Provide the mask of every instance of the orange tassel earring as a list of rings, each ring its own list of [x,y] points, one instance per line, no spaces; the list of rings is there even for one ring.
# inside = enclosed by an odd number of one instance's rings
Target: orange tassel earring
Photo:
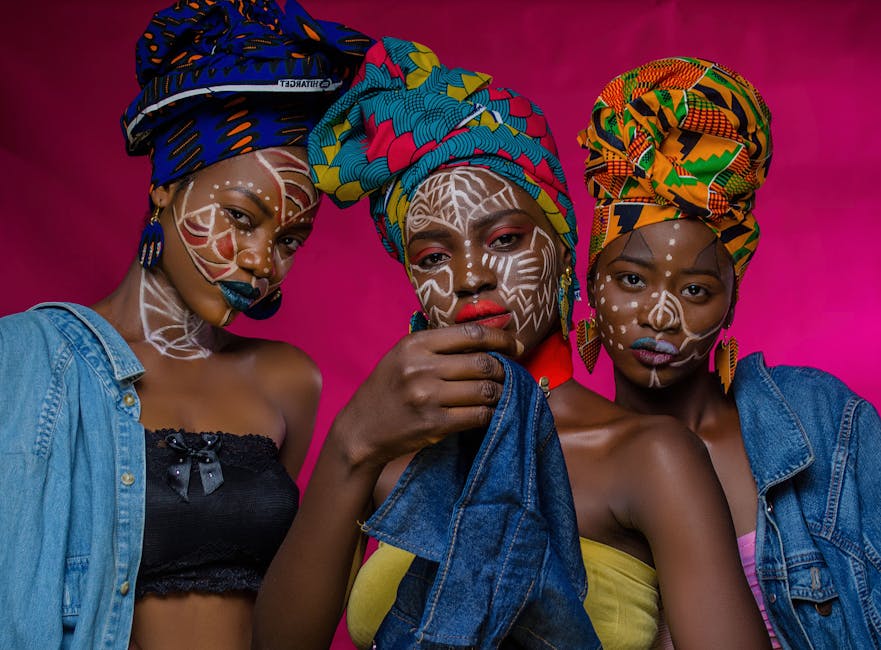
[[[738,360],[738,345],[737,340],[733,337],[720,339],[716,347],[714,355],[714,360],[715,370],[718,376],[724,393],[727,394],[733,381]]]
[[[576,328],[577,336],[576,340],[578,353],[589,373],[592,373],[597,362],[602,344],[598,326],[595,317],[592,317],[588,320],[579,321]]]

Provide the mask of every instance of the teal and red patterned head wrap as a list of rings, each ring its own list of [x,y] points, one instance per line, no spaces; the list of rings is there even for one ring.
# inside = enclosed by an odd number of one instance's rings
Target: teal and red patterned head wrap
[[[136,46],[136,72],[141,91],[126,110],[120,121],[130,155],[150,154],[153,165],[152,183],[159,186],[231,156],[273,146],[305,145],[307,135],[329,104],[346,89],[373,39],[336,23],[314,20],[293,0],[287,0],[285,12],[272,0],[184,0],[156,13]]]
[[[616,238],[638,228],[663,221],[682,218],[699,219],[713,231],[732,258],[737,278],[741,278],[758,244],[759,228],[753,212],[756,191],[765,180],[772,156],[771,113],[755,87],[741,75],[718,64],[697,58],[682,57],[656,60],[617,76],[605,87],[593,107],[590,124],[579,136],[579,143],[590,152],[584,168],[587,188],[597,199],[591,236],[590,253],[591,266],[603,248]]]
[[[405,220],[411,197],[431,173],[443,168],[467,165],[485,168],[516,184],[536,200],[574,257],[577,238],[575,217],[556,147],[543,114],[536,104],[508,89],[489,87],[491,76],[443,66],[432,51],[416,43],[385,37],[368,51],[351,89],[330,108],[309,137],[309,160],[316,185],[343,208],[369,195],[372,216],[387,251],[407,266],[404,239]]]

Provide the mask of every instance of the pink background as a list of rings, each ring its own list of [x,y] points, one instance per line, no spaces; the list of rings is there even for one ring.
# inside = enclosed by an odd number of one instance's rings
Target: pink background
[[[732,331],[744,353],[763,349],[769,362],[814,365],[834,373],[877,406],[881,403],[878,326],[881,315],[881,221],[878,216],[881,129],[878,122],[881,10],[872,0],[831,2],[746,0],[736,2],[583,0],[403,2],[399,0],[303,0],[316,17],[340,20],[373,36],[392,35],[426,43],[447,64],[493,73],[497,83],[520,91],[544,107],[556,135],[582,227],[578,274],[583,280],[591,202],[581,182],[583,154],[574,141],[599,91],[614,75],[654,58],[689,54],[717,60],[745,75],[761,90],[773,113],[775,154],[768,182],[760,191],[756,212],[763,232],[758,252],[747,274]],[[0,27],[0,167],[2,171],[0,265],[6,288],[0,295],[0,316],[43,300],[69,300],[91,305],[114,288],[133,257],[146,203],[148,161],[125,156],[118,117],[135,93],[133,44],[160,2],[146,0],[70,2],[19,2]],[[313,447],[302,484],[331,420],[380,357],[404,332],[415,302],[401,269],[380,249],[364,203],[342,214],[328,202],[324,203],[315,233],[301,252],[286,283],[283,310],[269,322],[236,321],[234,331],[295,342],[313,356],[323,371],[325,388]],[[604,356],[593,376],[577,371],[587,385],[610,396],[610,366]],[[334,649],[351,647],[340,635]],[[587,314],[583,303],[576,307],[577,318]]]

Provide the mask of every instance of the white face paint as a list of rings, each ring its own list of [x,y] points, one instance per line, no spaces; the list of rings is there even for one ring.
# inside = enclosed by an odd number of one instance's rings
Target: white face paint
[[[650,387],[662,387],[676,381],[678,374],[673,369],[693,366],[705,360],[725,320],[730,303],[730,288],[726,288],[716,251],[717,241],[704,226],[688,222],[688,236],[683,235],[683,223],[666,223],[643,227],[610,246],[601,256],[592,283],[603,342],[618,370],[630,369]]]
[[[295,252],[311,231],[319,196],[310,180],[304,151],[291,148],[269,148],[229,158],[197,172],[186,181],[168,188],[159,188],[156,201],[167,200],[165,215],[171,214],[171,223],[165,223],[166,241],[161,266],[141,279],[141,319],[146,339],[162,354],[176,358],[201,358],[211,353],[205,346],[211,325],[226,326],[239,311],[244,311],[273,292],[283,280],[291,266]]]
[[[707,354],[722,326],[722,321],[703,332],[696,332],[689,328],[686,316],[686,312],[679,298],[666,290],[662,290],[657,302],[649,311],[648,320],[652,327],[659,332],[654,336],[655,340],[663,340],[665,331],[677,331],[684,335],[678,347],[679,354],[676,360],[669,363],[673,367],[680,367]],[[652,368],[649,386],[654,387],[663,387],[658,375],[658,368]],[[706,347],[699,344],[709,338],[709,343]]]
[[[464,303],[494,302],[510,313],[512,326],[518,337],[525,341],[545,336],[557,312],[557,292],[560,264],[557,238],[536,223],[533,212],[543,213],[526,193],[487,170],[468,167],[457,167],[434,173],[414,193],[406,219],[406,231],[409,271],[420,301],[432,327],[448,326],[462,319],[461,312]]]
[[[177,293],[164,276],[142,270],[140,289],[140,309],[141,323],[146,341],[162,355],[177,359],[192,360],[210,356],[213,339],[213,331],[207,323],[183,306]]]

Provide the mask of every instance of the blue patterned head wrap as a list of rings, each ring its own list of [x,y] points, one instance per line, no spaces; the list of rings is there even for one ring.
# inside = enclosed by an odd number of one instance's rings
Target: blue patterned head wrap
[[[293,0],[287,0],[285,12],[272,0],[183,0],[155,14],[136,46],[136,72],[141,91],[122,116],[121,125],[130,155],[150,155],[153,163],[152,185],[162,185],[219,161],[243,153],[274,146],[305,145],[307,135],[329,104],[345,90],[373,39],[337,23],[315,20]]]

